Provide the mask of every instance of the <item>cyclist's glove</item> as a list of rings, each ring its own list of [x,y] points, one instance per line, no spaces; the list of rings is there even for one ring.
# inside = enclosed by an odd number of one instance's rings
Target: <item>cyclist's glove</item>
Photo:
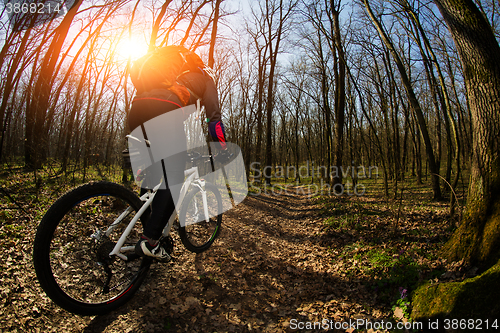
[[[214,122],[209,122],[208,126],[209,128],[209,133],[210,135],[214,141],[219,143],[221,145],[216,148],[218,148],[224,150],[226,149],[225,130],[222,121],[218,121]]]
[[[229,161],[230,161],[233,155],[226,149],[225,150],[221,150],[216,156],[215,154],[215,160],[220,163],[224,165]]]

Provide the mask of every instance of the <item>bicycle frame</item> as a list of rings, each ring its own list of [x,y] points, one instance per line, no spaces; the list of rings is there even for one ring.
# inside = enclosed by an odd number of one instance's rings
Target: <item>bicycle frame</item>
[[[203,213],[206,221],[208,221],[209,217],[205,187],[205,180],[199,178],[198,167],[193,167],[183,172],[186,178],[181,189],[179,199],[176,205],[176,208],[170,217],[162,233],[164,237],[169,234],[178,211],[191,185],[198,187],[201,191],[202,195],[203,209]],[[153,188],[152,192],[145,193],[140,199],[145,202],[130,222],[111,252],[108,254],[111,256],[115,255],[124,260],[128,260],[128,257],[122,252],[134,251],[135,246],[123,246],[129,234],[141,216],[151,204],[158,190],[161,186],[163,181]],[[108,228],[104,233],[105,236],[109,236],[114,229],[119,225],[120,225],[123,219],[133,208],[128,207]],[[95,236],[96,238],[101,236],[100,233]]]

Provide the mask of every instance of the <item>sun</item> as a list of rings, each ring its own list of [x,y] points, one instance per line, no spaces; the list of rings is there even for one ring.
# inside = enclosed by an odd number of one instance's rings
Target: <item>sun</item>
[[[135,60],[145,55],[148,50],[148,46],[146,42],[133,37],[131,38],[125,38],[120,40],[116,48],[116,55],[121,58]]]

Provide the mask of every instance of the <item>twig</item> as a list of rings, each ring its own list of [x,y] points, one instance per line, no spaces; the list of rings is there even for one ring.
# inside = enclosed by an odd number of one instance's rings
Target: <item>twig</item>
[[[430,174],[435,175],[442,179],[450,188],[455,198],[455,202],[456,202],[460,209],[460,219],[462,215],[462,206],[459,204],[458,199],[458,198],[454,189],[450,183],[444,178],[440,175],[438,174],[432,173]],[[450,212],[452,208],[450,204]]]
[[[398,210],[396,222],[394,226],[394,230],[393,232],[395,235],[396,231],[396,230],[399,225],[400,216],[402,203],[403,199],[404,185],[403,185],[401,189],[401,193],[399,205]]]
[[[6,195],[9,200],[17,206],[21,210],[27,215],[29,216],[29,213],[13,198],[12,197],[4,188],[2,185],[0,188],[2,192]]]

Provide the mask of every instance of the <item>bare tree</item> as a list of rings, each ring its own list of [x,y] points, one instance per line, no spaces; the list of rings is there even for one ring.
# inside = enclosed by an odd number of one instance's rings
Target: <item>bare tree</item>
[[[210,43],[209,53],[208,66],[212,68],[213,68],[214,64],[214,58],[215,46],[217,34],[217,30],[219,18],[220,6],[222,0],[216,0],[214,11],[214,17],[212,25],[212,29]]]
[[[56,30],[51,43],[43,59],[37,80],[33,88],[32,98],[28,101],[26,109],[26,129],[25,152],[25,165],[31,168],[39,168],[43,159],[44,151],[46,147],[48,138],[45,136],[48,130],[46,122],[46,116],[50,99],[50,93],[54,79],[54,70],[68,32],[82,2],[82,0],[77,0],[69,10]]]
[[[429,167],[431,174],[433,194],[436,201],[441,198],[440,182],[439,175],[438,165],[435,157],[427,127],[420,104],[416,96],[402,60],[394,46],[390,38],[383,27],[381,22],[375,15],[372,10],[368,0],[363,0],[367,12],[380,35],[381,39],[389,50],[397,66],[399,72],[409,100],[418,121],[420,131],[424,140]]]
[[[280,45],[286,31],[285,25],[291,16],[295,3],[288,3],[286,9],[283,0],[278,2],[267,0],[265,1],[266,13],[267,37],[266,41],[269,49],[269,70],[267,99],[266,110],[267,121],[265,158],[266,166],[264,175],[267,184],[271,185],[271,169],[273,162],[272,141],[273,111],[274,107],[275,77],[276,67],[278,55],[280,52]],[[275,24],[276,14],[278,20]],[[277,28],[273,26],[277,23]]]

